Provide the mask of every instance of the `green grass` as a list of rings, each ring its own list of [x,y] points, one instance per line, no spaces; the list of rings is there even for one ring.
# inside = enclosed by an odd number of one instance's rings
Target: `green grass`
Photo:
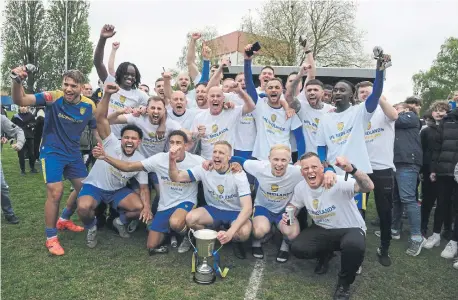
[[[145,248],[146,238],[144,231],[137,231],[130,240],[121,239],[108,229],[100,230],[99,243],[95,250],[85,247],[85,233],[60,232],[60,240],[67,253],[62,257],[51,257],[45,248],[43,210],[46,193],[41,174],[29,174],[20,178],[16,153],[7,144],[2,151],[2,164],[9,187],[14,208],[21,221],[20,225],[9,225],[2,221],[1,230],[1,261],[2,265],[1,280],[2,299],[179,299],[243,299],[255,261],[250,255],[249,244],[246,248],[249,258],[243,261],[235,259],[230,246],[222,248],[222,264],[229,266],[230,270],[226,279],[218,279],[212,286],[201,286],[193,283],[190,270],[191,254],[178,255],[174,249],[166,255],[148,256]],[[430,250],[423,250],[420,256],[413,258],[404,253],[406,247],[405,232],[401,241],[393,241],[391,252],[393,264],[390,268],[383,267],[377,262],[375,252],[378,240],[369,224],[366,257],[363,266],[363,274],[357,278],[352,290],[352,299],[458,299],[458,271],[452,268],[452,262],[441,258],[440,253],[445,245],[443,240],[441,247]],[[314,261],[305,261],[292,258],[284,265],[274,262],[277,248],[271,240],[265,248],[266,256],[266,266],[257,299],[331,299],[341,258],[333,259],[328,274],[321,276],[313,275]],[[65,194],[61,203],[62,210],[70,187],[66,182]],[[370,201],[368,219],[373,219],[375,213]]]

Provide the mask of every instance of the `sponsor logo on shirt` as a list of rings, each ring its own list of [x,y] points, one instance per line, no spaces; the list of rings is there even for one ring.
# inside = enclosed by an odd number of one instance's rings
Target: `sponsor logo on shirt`
[[[224,186],[222,185],[218,185],[217,188],[218,191],[221,195],[224,191]]]
[[[283,132],[287,131],[286,127],[282,127],[277,125],[273,122],[265,117],[263,117],[263,119],[266,129],[266,131],[275,134],[279,134]],[[272,120],[272,116],[275,116],[275,121],[276,119],[276,115],[272,115],[271,118]],[[289,131],[289,128],[288,130]]]
[[[74,123],[81,123],[84,121],[82,120],[78,120],[66,115],[62,113],[59,113],[58,116],[60,118],[65,119]]]
[[[86,108],[85,107],[81,107],[80,110],[80,114],[83,115],[85,114],[86,110]]]
[[[278,192],[279,188],[280,187],[276,184],[272,184],[271,187],[271,191],[274,192]]]
[[[329,223],[331,222],[330,218],[336,216],[336,211],[335,213],[336,208],[335,205],[333,205],[325,209],[319,210],[306,209],[316,224],[325,223]],[[316,201],[318,207],[318,200],[316,199],[312,201],[312,206],[314,206]]]
[[[340,132],[341,131],[344,129],[344,122],[340,122],[338,123],[337,124],[337,128]]]
[[[381,136],[384,131],[384,129],[382,128],[372,128],[372,125],[370,121],[365,132],[365,142],[368,143],[374,141],[376,138]]]
[[[314,122],[318,125],[320,121],[320,119],[318,118],[314,118]]]

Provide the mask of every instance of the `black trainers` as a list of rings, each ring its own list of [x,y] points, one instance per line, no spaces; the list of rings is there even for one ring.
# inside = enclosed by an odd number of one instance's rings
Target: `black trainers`
[[[329,268],[329,263],[334,254],[332,252],[332,254],[322,258],[317,259],[317,264],[315,268],[314,273],[318,275],[326,274]]]
[[[252,254],[255,258],[262,259],[264,258],[264,253],[262,247],[252,247]]]
[[[8,223],[13,224],[17,224],[19,223],[19,219],[13,214],[11,215],[5,215],[5,218]]]
[[[383,250],[384,249],[380,248],[381,247],[377,248],[377,253],[378,259],[380,264],[387,267],[391,265],[391,259],[389,255],[387,250]]]
[[[246,253],[244,248],[243,247],[243,243],[238,242],[234,242],[233,244],[233,248],[234,254],[237,258],[241,259],[245,259],[246,257]]]
[[[335,300],[346,300],[350,299],[350,287],[351,286],[347,285],[338,284],[335,291],[333,298]]]
[[[277,255],[276,261],[280,263],[284,263],[288,261],[289,257],[289,252],[287,251],[279,250],[279,251]]]
[[[27,175],[26,174],[25,171],[21,171],[20,175],[23,176]]]
[[[35,174],[39,172],[35,169],[33,169],[29,172],[32,173],[34,173]]]
[[[164,254],[168,253],[168,247],[164,245],[163,245],[161,246],[160,246],[156,248],[148,249],[149,255],[152,256],[155,254]]]

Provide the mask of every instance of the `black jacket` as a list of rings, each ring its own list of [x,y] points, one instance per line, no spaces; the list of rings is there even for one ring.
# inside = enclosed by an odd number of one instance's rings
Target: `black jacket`
[[[420,141],[420,122],[418,116],[413,112],[404,112],[399,114],[398,118],[395,123],[395,131],[394,154],[394,164],[402,163],[415,164],[421,166],[423,162],[421,142]]]
[[[21,113],[15,114],[11,120],[12,122],[21,128],[24,132],[25,138],[27,139],[34,138],[34,129],[36,121],[34,115],[29,112],[24,114]]]
[[[429,125],[422,130],[420,134],[423,154],[423,164],[422,171],[429,173],[431,172],[431,166],[433,155],[434,149],[438,148],[439,130],[438,126],[434,123]]]
[[[455,167],[458,162],[458,109],[454,109],[444,117],[439,126],[439,133],[435,149],[433,155],[433,160],[431,168],[431,172],[435,173],[439,176],[454,176],[454,171]]]

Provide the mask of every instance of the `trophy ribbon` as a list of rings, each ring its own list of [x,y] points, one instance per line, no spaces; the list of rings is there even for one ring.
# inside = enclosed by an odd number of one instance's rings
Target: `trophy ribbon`
[[[221,278],[225,278],[230,268],[224,267],[223,272],[221,269],[219,265],[220,265],[220,257],[218,252],[223,246],[222,244],[221,247],[217,250],[213,252],[214,267],[216,274],[220,276]]]

